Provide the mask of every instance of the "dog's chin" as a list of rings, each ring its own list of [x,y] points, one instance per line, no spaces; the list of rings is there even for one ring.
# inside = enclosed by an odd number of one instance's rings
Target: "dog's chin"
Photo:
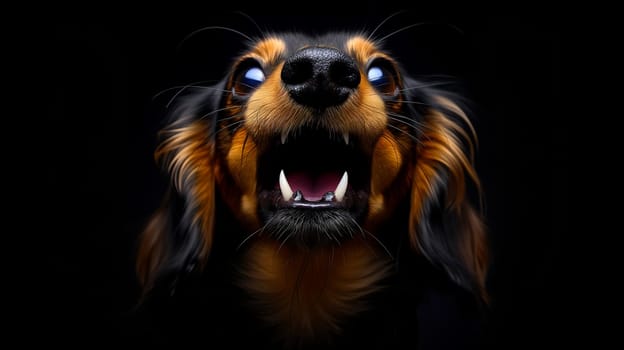
[[[370,177],[370,157],[360,150],[357,140],[347,135],[318,130],[305,129],[292,133],[288,136],[278,135],[264,149],[259,158],[258,169],[258,183],[260,187],[258,198],[259,212],[263,226],[262,233],[279,241],[283,244],[292,244],[307,248],[336,244],[365,233],[361,226],[368,204]]]
[[[364,232],[354,216],[348,211],[344,209],[304,209],[291,207],[276,210],[268,219],[263,229],[271,237],[279,241],[284,244],[295,245],[304,249],[312,249],[329,245],[339,245],[344,241],[353,238],[358,235],[364,235]]]

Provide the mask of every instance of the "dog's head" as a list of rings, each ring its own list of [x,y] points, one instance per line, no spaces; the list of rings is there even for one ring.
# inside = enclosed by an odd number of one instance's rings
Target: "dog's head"
[[[215,210],[223,204],[240,224],[240,242],[246,257],[241,267],[241,285],[271,308],[268,318],[278,323],[286,317],[291,332],[316,333],[315,318],[335,329],[340,316],[355,310],[349,306],[376,289],[377,283],[391,271],[388,254],[377,254],[391,248],[382,243],[391,237],[404,236],[415,251],[446,272],[454,282],[486,299],[484,283],[487,264],[487,253],[484,228],[479,214],[470,203],[469,186],[479,189],[479,181],[473,167],[475,133],[468,118],[453,96],[410,77],[380,43],[360,34],[334,33],[316,37],[291,33],[268,36],[251,43],[247,50],[235,59],[227,76],[216,85],[199,89],[179,101],[156,154],[171,180],[171,191],[145,231],[138,256],[138,273],[146,289],[205,264],[213,248],[213,238],[220,234]],[[302,315],[299,327],[292,322],[292,310]],[[287,297],[293,289],[302,291],[295,296]]]

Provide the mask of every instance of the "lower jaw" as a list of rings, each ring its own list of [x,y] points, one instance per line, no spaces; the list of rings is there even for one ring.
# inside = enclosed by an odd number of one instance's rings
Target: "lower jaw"
[[[266,219],[266,222],[262,230],[264,236],[268,236],[284,245],[295,245],[301,248],[310,249],[326,246],[339,245],[346,241],[359,236],[364,236],[365,232],[358,223],[359,218],[345,209],[317,209],[285,208],[276,211]]]

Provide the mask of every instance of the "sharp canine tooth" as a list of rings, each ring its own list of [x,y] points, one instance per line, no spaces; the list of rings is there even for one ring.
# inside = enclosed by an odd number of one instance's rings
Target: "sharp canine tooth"
[[[283,170],[281,170],[279,177],[279,185],[282,196],[285,201],[287,201],[291,199],[293,195],[293,192],[287,180]]]
[[[289,132],[285,131],[283,133],[282,131],[281,138],[281,143],[284,144],[285,144],[287,139],[288,133]]]
[[[343,132],[343,138],[346,144],[348,145],[349,143],[349,134],[345,132],[344,134]]]
[[[348,174],[346,170],[343,175],[334,192],[336,200],[340,203],[342,201],[346,192],[348,185]]]

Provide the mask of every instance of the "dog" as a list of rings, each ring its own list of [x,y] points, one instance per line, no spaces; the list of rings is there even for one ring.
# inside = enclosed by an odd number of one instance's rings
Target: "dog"
[[[487,232],[479,201],[482,190],[474,164],[477,135],[469,116],[458,96],[412,77],[379,40],[362,33],[332,32],[318,36],[289,32],[266,35],[251,42],[245,51],[235,58],[223,79],[214,85],[198,88],[177,98],[168,123],[161,131],[155,156],[170,184],[159,210],[150,218],[140,239],[135,268],[142,287],[142,302],[150,305],[167,304],[169,308],[159,319],[180,332],[179,342],[193,334],[207,342],[221,337],[230,343],[272,348],[341,347],[358,344],[358,348],[397,348],[406,342],[417,344],[452,342],[456,335],[448,319],[478,318],[489,297],[486,286],[489,258]],[[439,318],[437,331],[428,328]]]

